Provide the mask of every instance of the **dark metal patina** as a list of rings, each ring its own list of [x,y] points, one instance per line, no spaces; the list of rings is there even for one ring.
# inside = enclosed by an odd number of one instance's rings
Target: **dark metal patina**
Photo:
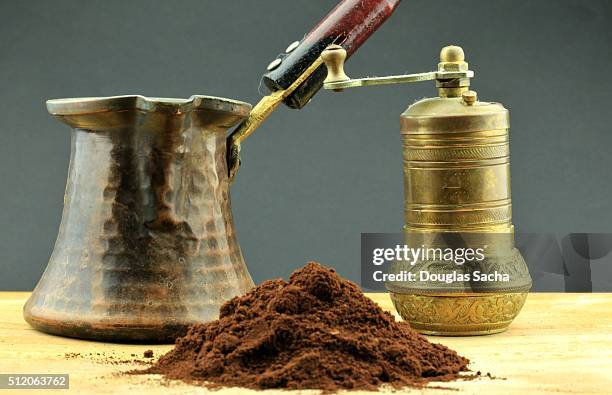
[[[223,302],[248,290],[253,284],[242,257],[232,219],[226,158],[226,131],[249,115],[251,106],[246,103],[214,97],[194,96],[189,99],[161,99],[138,96],[51,100],[47,102],[49,112],[72,127],[72,149],[63,216],[56,244],[45,273],[24,308],[25,319],[35,328],[53,334],[102,340],[170,342],[191,324],[215,319]]]

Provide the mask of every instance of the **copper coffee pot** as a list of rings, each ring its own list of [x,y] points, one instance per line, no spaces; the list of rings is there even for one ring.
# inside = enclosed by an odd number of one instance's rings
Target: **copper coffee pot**
[[[215,319],[221,303],[250,289],[253,283],[245,265],[236,236],[229,200],[229,186],[225,147],[227,130],[247,117],[251,108],[249,104],[227,99],[199,96],[184,100],[161,99],[138,96],[121,96],[105,98],[49,100],[47,104],[49,112],[72,128],[72,149],[61,225],[55,247],[46,270],[24,308],[25,319],[36,328],[50,333],[68,336],[121,341],[169,341],[184,331],[189,323]]]

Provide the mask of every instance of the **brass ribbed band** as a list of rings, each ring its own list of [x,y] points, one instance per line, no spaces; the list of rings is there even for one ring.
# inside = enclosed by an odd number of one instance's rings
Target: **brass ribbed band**
[[[465,227],[501,225],[511,223],[511,206],[509,201],[507,205],[496,207],[470,208],[452,209],[443,209],[436,205],[422,206],[417,208],[408,205],[405,209],[405,218],[407,226],[417,228],[427,227],[436,228],[444,228],[461,229]]]
[[[432,134],[449,133],[468,132],[492,130],[509,129],[509,119],[508,110],[488,114],[447,116],[438,116],[408,117],[402,116],[400,119],[402,134]]]
[[[487,158],[493,159],[498,158],[507,158],[509,155],[509,148],[508,144],[487,145],[464,146],[448,147],[416,146],[408,138],[404,142],[404,159],[407,161],[415,161],[438,162],[448,161],[450,157],[453,161],[480,160]]]
[[[429,170],[437,170],[442,171],[451,169],[456,172],[459,169],[485,169],[489,167],[504,165],[509,165],[509,159],[506,155],[506,157],[486,159],[465,160],[443,161],[445,160],[435,161],[408,161],[404,160],[404,165],[416,170],[422,169]]]

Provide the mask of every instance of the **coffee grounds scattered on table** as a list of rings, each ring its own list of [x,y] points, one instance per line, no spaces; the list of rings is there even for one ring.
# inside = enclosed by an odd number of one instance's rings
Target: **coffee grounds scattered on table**
[[[421,387],[432,381],[449,381],[476,376],[459,374],[466,371],[469,360],[443,345],[431,343],[423,336],[411,329],[408,323],[395,321],[394,317],[364,295],[356,284],[339,277],[333,269],[311,262],[291,275],[288,282],[281,279],[266,281],[246,294],[232,299],[221,307],[219,320],[192,326],[186,335],[176,340],[175,348],[163,356],[149,369],[134,373],[152,373],[198,385],[211,387],[232,386],[256,389],[280,388],[285,389],[318,389],[329,392],[345,389],[375,390],[385,384],[395,388],[410,386]]]

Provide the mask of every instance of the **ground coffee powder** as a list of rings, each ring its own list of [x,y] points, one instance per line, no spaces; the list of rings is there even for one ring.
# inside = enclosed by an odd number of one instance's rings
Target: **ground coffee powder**
[[[459,372],[467,371],[468,360],[442,345],[433,344],[410,328],[409,323],[399,322],[363,294],[357,285],[338,276],[335,271],[312,262],[292,274],[288,282],[281,279],[266,281],[243,296],[232,299],[221,307],[219,320],[191,327],[185,336],[176,340],[175,348],[160,358],[156,364],[143,373],[159,373],[168,378],[209,386],[237,386],[257,389],[276,388],[299,389],[321,389],[327,392],[343,389],[358,389],[373,390],[386,383],[396,388],[408,386],[422,386],[431,381],[448,381],[460,378]]]

